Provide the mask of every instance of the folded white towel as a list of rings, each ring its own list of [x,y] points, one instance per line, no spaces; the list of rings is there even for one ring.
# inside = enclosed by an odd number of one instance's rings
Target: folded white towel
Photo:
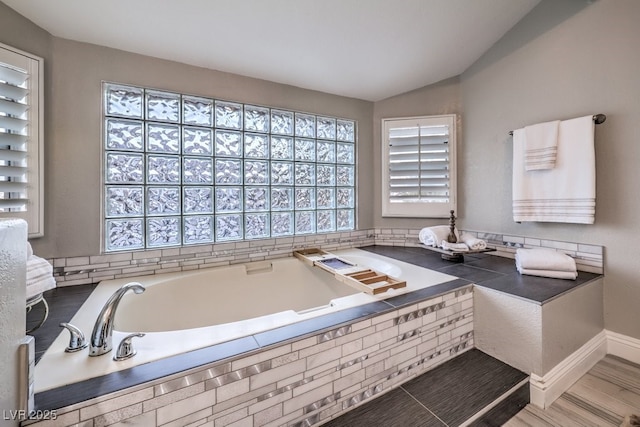
[[[558,151],[555,168],[534,172],[526,172],[524,158],[525,129],[514,130],[513,143],[513,217],[516,222],[532,221],[593,224],[595,217],[595,169],[594,126],[592,115],[563,121],[559,125],[558,140]]]
[[[515,260],[518,271],[525,270],[546,270],[575,273],[577,272],[575,260],[566,254],[550,249],[526,249],[520,248],[516,250]]]
[[[447,240],[442,240],[440,246],[442,249],[449,250],[455,252],[467,252],[469,251],[469,247],[464,243],[452,243],[445,241]]]
[[[521,273],[519,274],[536,276],[553,278],[562,279],[568,279],[575,280],[577,277],[577,272],[561,271],[554,270],[532,269],[522,269],[518,271]]]
[[[34,255],[31,255],[27,260],[26,298],[28,299],[50,289],[56,288],[56,282],[53,276],[53,268],[51,264],[44,259]]]
[[[475,237],[468,233],[463,233],[460,237],[460,241],[467,245],[471,250],[479,250],[486,249],[487,246],[486,241]]]
[[[419,235],[419,241],[427,246],[437,247],[442,240],[447,240],[447,235],[448,237],[451,228],[447,225],[439,225],[441,226],[426,227],[420,230]],[[456,236],[456,240],[459,237],[458,230],[454,228],[454,233]]]
[[[552,169],[555,167],[558,147],[558,132],[560,121],[554,121],[542,123],[525,127],[526,142],[525,145],[525,171]]]

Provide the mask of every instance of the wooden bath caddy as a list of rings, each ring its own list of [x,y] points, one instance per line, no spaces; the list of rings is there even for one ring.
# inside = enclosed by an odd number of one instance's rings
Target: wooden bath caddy
[[[335,255],[317,248],[311,248],[302,250],[294,251],[293,255],[307,264],[318,267],[328,272],[333,274],[336,279],[361,291],[370,294],[379,294],[385,292],[390,289],[396,289],[406,287],[406,281],[402,281],[364,266],[360,266],[347,260],[342,259]]]

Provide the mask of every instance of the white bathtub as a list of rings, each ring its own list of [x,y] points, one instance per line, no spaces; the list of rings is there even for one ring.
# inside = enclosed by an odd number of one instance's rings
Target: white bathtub
[[[407,287],[374,296],[359,292],[334,278],[331,274],[319,268],[310,266],[293,257],[186,272],[104,281],[99,284],[70,322],[81,329],[89,340],[98,313],[111,294],[123,285],[133,281],[141,283],[147,290],[141,294],[128,293],[122,300],[116,313],[112,352],[98,357],[88,357],[88,348],[76,353],[64,353],[70,335],[65,330],[61,333],[36,365],[35,378],[35,391],[39,392],[233,339],[242,337],[325,314],[364,304],[448,281],[455,277],[357,249],[332,251],[340,257],[359,265],[368,267],[406,281]],[[128,360],[117,362],[112,360],[113,353],[124,336],[132,332],[145,332],[145,337],[132,339],[137,355]]]

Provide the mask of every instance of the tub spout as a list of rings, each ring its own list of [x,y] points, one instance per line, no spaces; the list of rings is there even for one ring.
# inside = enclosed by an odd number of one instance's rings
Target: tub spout
[[[117,307],[121,299],[127,291],[132,290],[138,295],[146,290],[140,283],[132,282],[123,286],[113,293],[102,309],[98,316],[91,335],[90,342],[90,349],[89,356],[99,356],[110,352],[112,348],[112,344],[113,324]]]

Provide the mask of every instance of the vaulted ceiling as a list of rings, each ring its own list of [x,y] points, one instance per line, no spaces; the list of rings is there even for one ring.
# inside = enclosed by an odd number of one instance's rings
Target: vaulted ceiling
[[[74,0],[0,0],[55,36],[95,44],[198,66],[364,100],[375,101],[415,89],[461,74],[534,7],[540,0],[182,0],[120,0],[98,1]]]

